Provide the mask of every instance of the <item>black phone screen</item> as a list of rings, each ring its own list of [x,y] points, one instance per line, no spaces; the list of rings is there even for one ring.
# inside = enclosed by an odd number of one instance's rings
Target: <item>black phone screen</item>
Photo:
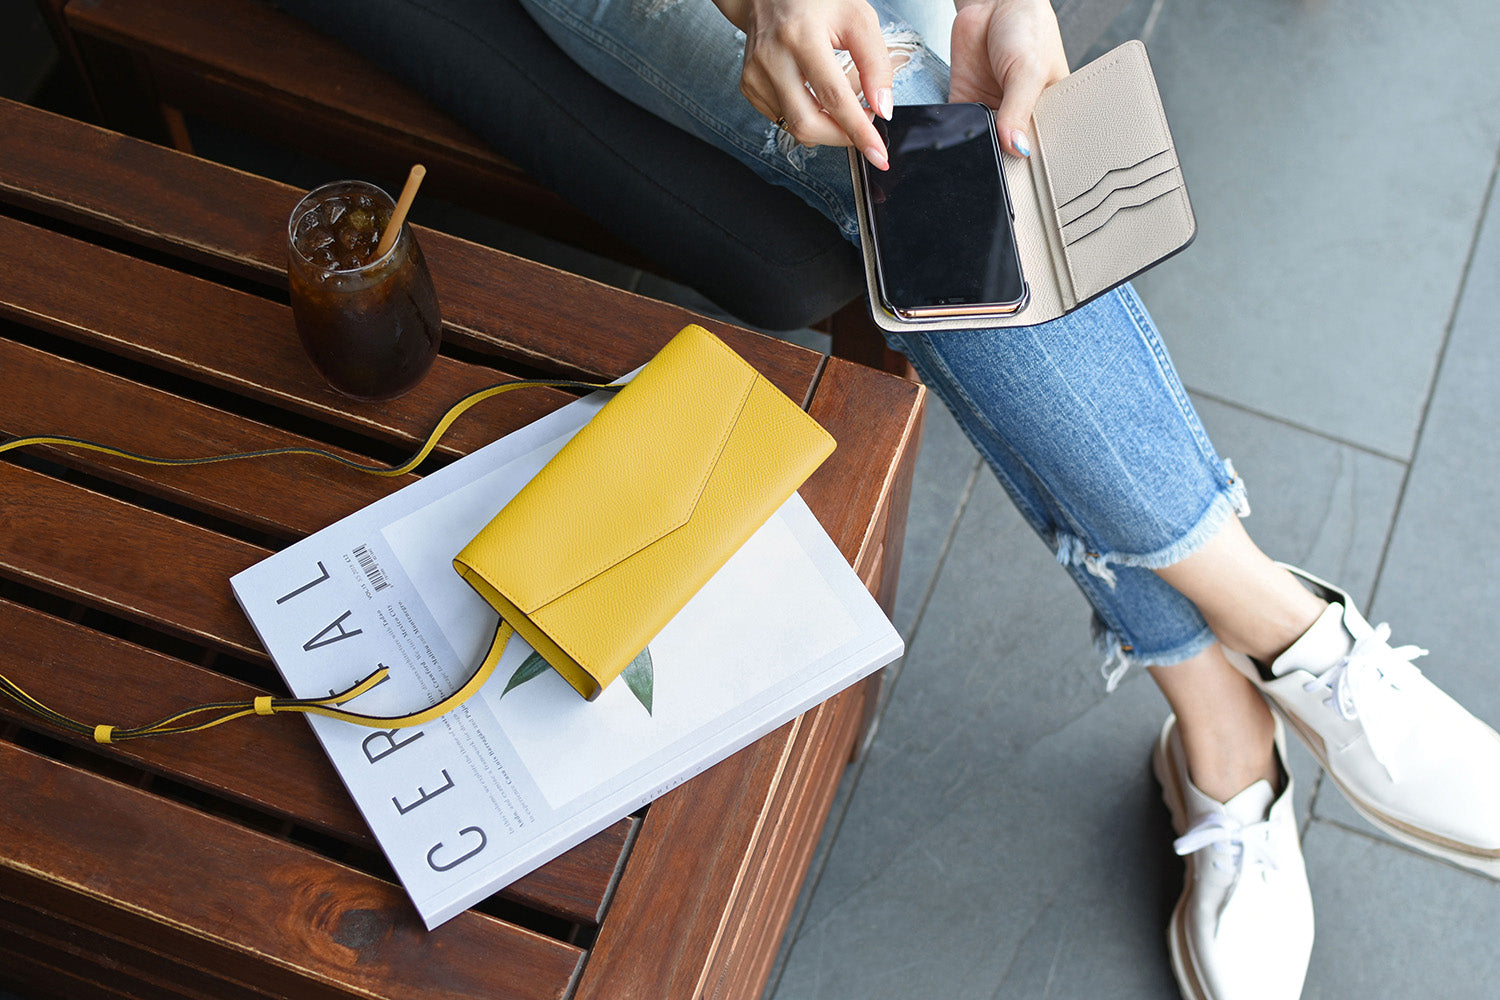
[[[992,111],[978,104],[896,106],[891,121],[874,120],[889,150],[890,170],[881,172],[864,163],[865,193],[882,297],[890,310],[903,317],[916,318],[1015,312],[1025,304],[1026,290],[1012,229],[1012,217]]]

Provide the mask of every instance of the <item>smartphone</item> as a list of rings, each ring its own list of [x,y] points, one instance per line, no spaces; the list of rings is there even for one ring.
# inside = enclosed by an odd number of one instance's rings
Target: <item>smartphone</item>
[[[863,188],[882,304],[899,318],[915,321],[1012,314],[1024,309],[1029,297],[1015,241],[1012,208],[1002,168],[1001,152],[993,112],[980,103],[897,106],[890,121],[874,119],[888,150],[890,169],[881,172],[862,159]]]

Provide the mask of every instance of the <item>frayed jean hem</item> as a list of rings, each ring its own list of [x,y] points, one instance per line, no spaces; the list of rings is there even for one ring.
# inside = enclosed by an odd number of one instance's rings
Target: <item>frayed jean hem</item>
[[[1226,486],[1215,495],[1204,514],[1190,530],[1170,545],[1149,553],[1131,554],[1114,552],[1091,553],[1077,536],[1059,533],[1056,546],[1056,560],[1063,566],[1081,566],[1111,589],[1115,587],[1116,577],[1111,564],[1154,570],[1175,564],[1197,552],[1222,529],[1231,516],[1248,517],[1250,509],[1246,487],[1227,458],[1223,463],[1228,479]],[[1094,621],[1095,646],[1105,658],[1100,668],[1108,693],[1115,690],[1132,667],[1169,666],[1197,656],[1217,639],[1206,625],[1190,639],[1160,651],[1144,651],[1124,641],[1120,634],[1105,623],[1096,610]]]
[[[1099,669],[1107,692],[1113,694],[1132,667],[1169,667],[1193,658],[1217,642],[1217,638],[1212,631],[1206,628],[1190,640],[1171,649],[1154,653],[1141,653],[1125,646],[1117,633],[1109,629],[1098,617],[1094,618],[1094,640],[1096,648],[1104,658]]]
[[[1111,565],[1128,566],[1154,570],[1175,564],[1195,553],[1220,531],[1231,516],[1246,517],[1250,512],[1247,493],[1243,482],[1235,472],[1232,462],[1226,459],[1223,464],[1228,478],[1224,490],[1216,494],[1202,517],[1192,529],[1169,545],[1148,553],[1126,553],[1115,551],[1101,553],[1091,552],[1083,539],[1070,533],[1058,532],[1054,539],[1054,550],[1059,565],[1080,565],[1113,588],[1116,581]]]

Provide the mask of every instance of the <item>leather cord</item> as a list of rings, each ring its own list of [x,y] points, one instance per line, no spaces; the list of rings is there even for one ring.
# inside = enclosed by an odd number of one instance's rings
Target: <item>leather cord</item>
[[[346,690],[318,699],[283,698],[264,695],[247,700],[204,704],[180,711],[146,725],[122,727],[104,724],[89,725],[50,708],[0,673],[0,692],[30,714],[60,728],[104,744],[201,731],[245,716],[293,713],[321,715],[377,729],[394,729],[421,725],[448,712],[476,693],[493,673],[514,630],[510,624],[501,619],[484,660],[457,690],[431,706],[401,715],[379,716],[350,711],[342,706],[382,682],[389,672],[384,665]],[[393,478],[411,472],[431,453],[443,435],[462,414],[479,403],[513,389],[531,387],[616,391],[624,385],[562,380],[518,380],[486,387],[463,397],[445,412],[413,456],[393,465],[364,464],[322,449],[291,447],[191,458],[167,458],[143,455],[126,449],[65,435],[36,435],[19,437],[0,443],[0,454],[29,447],[47,445],[80,448],[138,462],[160,466],[189,466],[290,455],[309,455],[328,459],[366,474]]]

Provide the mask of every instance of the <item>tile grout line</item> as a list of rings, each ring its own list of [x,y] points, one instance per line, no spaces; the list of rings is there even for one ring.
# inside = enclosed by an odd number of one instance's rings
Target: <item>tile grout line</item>
[[[1307,831],[1315,823],[1364,840],[1373,845],[1401,852],[1421,862],[1440,865],[1462,875],[1496,883],[1495,878],[1445,858],[1437,856],[1412,845],[1404,843],[1368,825],[1368,820],[1364,825],[1354,826],[1337,818],[1320,816],[1309,816],[1299,837],[1304,838]]]
[[[837,840],[866,764],[880,722],[898,683],[901,671],[897,671],[890,685],[884,688],[858,756],[843,779],[848,785],[837,793],[834,808],[825,824],[826,843],[819,849],[799,895],[806,901],[815,896],[829,857]],[[956,537],[958,527],[973,495],[984,462],[977,455],[956,506],[933,569],[918,605],[906,646],[908,651],[916,637]],[[773,1000],[778,992],[790,952],[798,940],[810,907],[799,905],[784,934],[784,946],[762,995],[763,1000]]]
[[[954,543],[960,522],[969,504],[984,466],[983,459],[976,454],[974,462],[957,504],[934,565],[916,609],[909,634],[905,639],[906,650],[910,650],[919,633],[921,624],[936,590],[938,580],[942,574],[948,556]],[[892,677],[892,683],[884,686],[863,749],[868,749],[898,683],[902,671],[898,670]]]
[[[1385,540],[1381,547],[1368,597],[1368,604],[1374,607],[1397,524],[1400,518],[1414,465],[1420,452],[1434,398],[1447,361],[1447,355],[1483,234],[1494,198],[1497,179],[1500,175],[1500,147],[1496,155],[1479,209],[1470,244],[1460,274],[1460,278],[1445,325],[1435,364],[1428,384],[1413,440],[1411,456],[1404,466]]]
[[[1248,416],[1267,421],[1294,431],[1376,458],[1405,466],[1410,464],[1410,458],[1404,458],[1361,443],[1337,436],[1318,429],[1199,388],[1188,387],[1188,393]]]
[[[1217,402],[1282,424],[1375,456],[1390,458],[1403,467],[1390,519],[1375,567],[1367,600],[1368,606],[1374,606],[1417,456],[1420,450],[1432,404],[1446,361],[1448,350],[1494,195],[1500,171],[1500,148],[1497,153],[1477,215],[1477,220],[1444,331],[1417,424],[1410,457],[1404,460],[1384,455],[1377,451],[1335,438],[1267,414],[1259,414],[1249,408],[1204,394]],[[1305,839],[1314,822],[1337,822],[1317,818],[1315,814],[1326,784],[1326,772],[1319,766],[1309,798],[1308,815],[1300,826],[1299,839]]]

